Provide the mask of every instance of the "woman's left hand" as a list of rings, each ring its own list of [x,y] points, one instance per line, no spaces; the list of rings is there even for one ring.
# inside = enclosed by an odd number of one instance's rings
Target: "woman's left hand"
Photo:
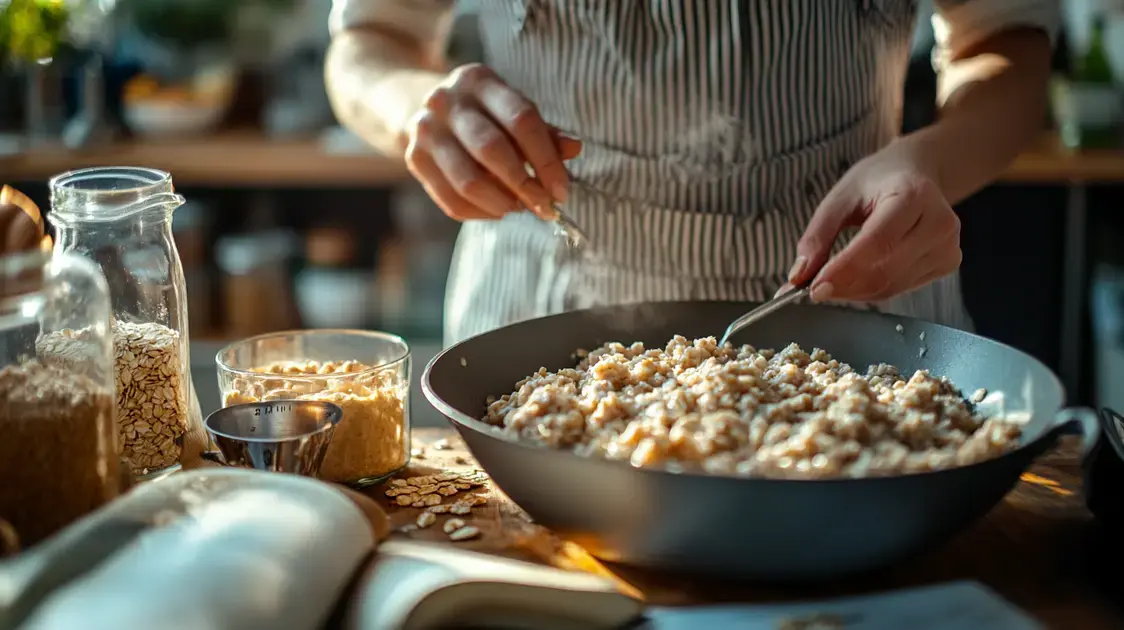
[[[884,300],[920,287],[957,270],[961,262],[960,221],[931,175],[927,174],[915,149],[905,140],[900,140],[859,162],[844,175],[819,206],[798,244],[798,256],[789,275],[789,284],[799,284],[813,278],[812,297],[814,301],[874,302]],[[859,226],[859,232],[843,251],[829,261],[830,251],[839,231],[848,226]]]

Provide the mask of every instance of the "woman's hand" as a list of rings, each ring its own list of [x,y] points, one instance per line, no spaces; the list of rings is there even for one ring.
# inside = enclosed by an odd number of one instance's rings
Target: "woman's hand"
[[[409,122],[406,158],[408,168],[447,215],[457,220],[480,219],[497,219],[509,212],[527,208],[546,220],[554,218],[552,201],[565,201],[570,181],[562,161],[576,157],[581,148],[580,142],[561,134],[542,119],[536,106],[483,65],[471,64],[456,69],[425,99],[423,107]],[[533,168],[536,178],[528,174],[526,164]]]
[[[960,245],[960,222],[932,175],[927,173],[919,154],[906,140],[901,140],[857,163],[836,185],[817,209],[798,245],[798,255],[789,277],[789,284],[799,284],[813,278],[812,297],[816,302],[829,301],[871,302],[884,300],[920,287],[957,270],[962,260]],[[860,226],[860,231],[844,250],[829,261],[830,250],[839,232],[847,226]]]

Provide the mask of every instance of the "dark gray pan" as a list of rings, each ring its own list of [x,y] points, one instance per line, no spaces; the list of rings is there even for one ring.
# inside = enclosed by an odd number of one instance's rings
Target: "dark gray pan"
[[[486,397],[510,392],[514,384],[542,366],[552,370],[573,365],[572,354],[576,348],[591,349],[607,341],[642,341],[649,347],[662,347],[676,333],[692,338],[720,334],[731,320],[754,305],[710,302],[669,302],[578,311],[519,323],[468,339],[440,353],[427,367],[421,383],[426,397],[453,423],[478,461],[505,493],[539,523],[580,544],[602,559],[681,573],[760,580],[791,581],[831,579],[885,568],[943,543],[991,510],[1015,484],[1034,458],[1051,448],[1062,433],[1082,433],[1090,447],[1098,434],[1096,415],[1087,409],[1063,409],[1064,391],[1056,376],[1039,361],[1009,346],[969,333],[923,321],[863,311],[812,305],[790,307],[741,333],[733,342],[778,349],[794,341],[808,350],[818,346],[861,370],[879,361],[895,365],[907,374],[919,368],[949,378],[968,395],[978,388],[1004,392],[1007,410],[1031,412],[1021,447],[995,460],[947,471],[882,478],[807,481],[732,478],[637,469],[625,463],[588,458],[504,440],[481,423]]]

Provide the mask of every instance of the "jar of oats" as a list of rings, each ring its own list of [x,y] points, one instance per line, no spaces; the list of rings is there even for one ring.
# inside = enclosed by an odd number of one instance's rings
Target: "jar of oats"
[[[191,378],[189,354],[187,295],[182,265],[172,232],[172,213],[185,202],[175,191],[169,173],[140,167],[100,167],[72,171],[50,179],[51,211],[47,217],[56,230],[55,251],[80,253],[100,266],[110,290],[116,386],[115,394],[117,443],[121,456],[138,480],[152,479],[179,468],[187,448],[202,450],[208,444]]]
[[[11,524],[22,548],[26,549],[118,496],[119,484],[114,425],[114,377],[110,323],[110,302],[106,282],[96,265],[82,257],[38,252],[0,257],[0,520]]]
[[[327,451],[320,473],[321,479],[360,487],[377,483],[407,465],[410,451],[409,393],[410,387],[410,351],[404,339],[387,333],[352,330],[325,329],[272,333],[253,337],[227,346],[216,355],[219,384],[224,406],[250,402],[294,399],[328,401],[341,407],[343,415]]]

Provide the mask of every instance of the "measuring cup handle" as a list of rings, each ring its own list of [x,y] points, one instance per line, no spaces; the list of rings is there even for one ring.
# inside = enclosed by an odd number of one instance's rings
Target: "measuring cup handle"
[[[4,519],[0,519],[0,558],[16,555],[20,550],[20,542],[18,534],[13,525]]]
[[[227,466],[227,464],[223,458],[221,452],[205,450],[200,452],[200,458],[205,461],[223,466]]]

